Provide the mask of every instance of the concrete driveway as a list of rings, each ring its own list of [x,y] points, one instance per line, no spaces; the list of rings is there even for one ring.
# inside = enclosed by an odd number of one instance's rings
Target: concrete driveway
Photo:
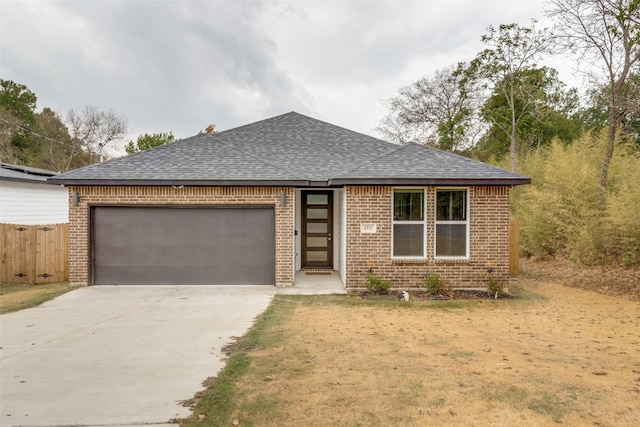
[[[200,287],[98,286],[77,289],[38,307],[0,316],[0,426],[50,426],[75,425],[94,426],[166,423],[173,419],[188,416],[190,411],[178,403],[202,389],[202,381],[216,374],[224,365],[221,348],[236,336],[242,336],[267,306],[277,289],[269,286]]]

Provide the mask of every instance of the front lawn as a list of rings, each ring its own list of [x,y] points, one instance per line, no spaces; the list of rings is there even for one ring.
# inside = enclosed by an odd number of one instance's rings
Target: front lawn
[[[0,284],[0,314],[12,312],[36,306],[72,290],[67,281],[61,283],[39,284],[35,285],[12,283],[4,283]]]
[[[638,306],[635,302],[526,278],[509,288],[518,298],[507,300],[424,301],[386,301],[361,299],[357,296],[278,296],[245,337],[230,349],[228,365],[217,378],[206,381],[207,389],[194,400],[194,415],[183,423],[188,426],[377,425],[551,425],[640,425],[640,351]]]

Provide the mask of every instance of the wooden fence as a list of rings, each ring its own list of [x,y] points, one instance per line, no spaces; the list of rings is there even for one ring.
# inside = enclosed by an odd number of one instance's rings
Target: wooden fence
[[[519,262],[520,258],[519,231],[519,221],[516,219],[510,219],[509,240],[509,272],[511,276],[516,276],[519,274],[520,268]]]
[[[64,282],[69,280],[69,260],[68,255],[69,251],[68,224],[44,225],[26,225],[0,224],[0,247],[2,254],[0,261],[0,282],[33,284],[42,283]]]

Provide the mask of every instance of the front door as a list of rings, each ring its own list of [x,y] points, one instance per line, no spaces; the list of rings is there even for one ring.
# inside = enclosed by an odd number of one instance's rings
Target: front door
[[[328,268],[332,267],[333,256],[332,251],[333,244],[332,240],[333,224],[332,218],[333,214],[332,196],[333,192],[312,192],[302,192],[302,267]]]

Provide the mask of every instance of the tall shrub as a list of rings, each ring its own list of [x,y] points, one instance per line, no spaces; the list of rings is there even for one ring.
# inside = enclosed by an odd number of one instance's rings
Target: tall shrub
[[[640,264],[640,154],[631,147],[625,147],[624,151],[619,149],[614,158],[610,171],[609,189],[607,196],[607,237],[609,254],[619,259],[623,265]]]
[[[638,262],[640,251],[640,159],[637,154],[627,150],[620,150],[612,161],[606,209],[599,203],[598,190],[598,171],[602,146],[606,141],[606,135],[597,136],[585,135],[566,147],[557,141],[548,148],[530,153],[524,161],[520,172],[532,178],[532,185],[516,188],[512,202],[512,212],[521,221],[521,249],[525,255],[547,256],[558,254],[566,256],[576,261],[588,264],[609,262],[612,257],[622,262],[622,257],[633,262]]]

